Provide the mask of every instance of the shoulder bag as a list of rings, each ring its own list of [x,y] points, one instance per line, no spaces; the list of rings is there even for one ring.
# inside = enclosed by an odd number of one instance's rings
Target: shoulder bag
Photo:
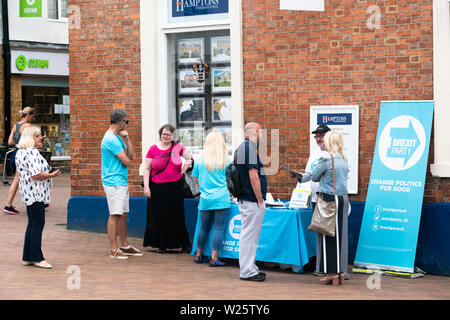
[[[316,233],[327,235],[325,236],[333,237],[335,236],[336,224],[336,217],[338,206],[335,184],[335,180],[334,161],[333,155],[330,153],[332,161],[333,182],[334,194],[334,201],[328,202],[323,199],[322,194],[319,194],[314,212],[312,218],[310,226],[309,225],[308,230],[318,232]]]
[[[169,156],[167,161],[163,169],[158,172],[152,176],[151,172],[152,172],[153,168],[151,169],[149,179],[151,183],[151,181],[152,177],[153,177],[161,173],[165,170],[168,165],[169,161],[170,162],[172,150],[174,144],[172,143],[171,147],[169,151]],[[141,186],[144,187],[144,181],[142,177],[142,179]]]
[[[192,172],[194,163],[193,161],[191,169],[189,169],[183,174],[182,181],[183,185],[182,187],[184,195],[184,198],[194,198],[201,194],[200,193],[199,187],[195,181],[192,175]]]

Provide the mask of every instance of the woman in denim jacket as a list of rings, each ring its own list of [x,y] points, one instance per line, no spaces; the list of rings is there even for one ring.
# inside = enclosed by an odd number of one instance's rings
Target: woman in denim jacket
[[[348,230],[344,223],[343,215],[344,213],[344,199],[347,195],[347,187],[348,165],[344,152],[343,141],[342,135],[337,131],[333,130],[326,133],[324,140],[326,151],[327,151],[314,168],[311,176],[311,180],[319,183],[319,187],[320,197],[327,202],[335,201],[335,195],[333,183],[332,155],[334,160],[335,182],[335,188],[338,201],[338,205],[336,231],[335,237],[330,237],[323,235],[318,235],[323,237],[322,242],[323,246],[322,255],[320,258],[320,270],[328,275],[320,279],[320,284],[343,284],[345,270],[341,270],[341,261],[348,258],[342,256],[342,241],[343,237],[342,230]]]

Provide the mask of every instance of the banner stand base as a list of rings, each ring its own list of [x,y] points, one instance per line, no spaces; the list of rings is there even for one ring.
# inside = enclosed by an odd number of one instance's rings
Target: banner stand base
[[[372,274],[379,273],[382,275],[392,276],[405,278],[414,279],[422,277],[424,277],[425,274],[426,273],[417,267],[415,267],[415,272],[413,273],[402,272],[389,270],[373,269],[360,267],[358,268],[352,268],[352,273],[367,274]]]

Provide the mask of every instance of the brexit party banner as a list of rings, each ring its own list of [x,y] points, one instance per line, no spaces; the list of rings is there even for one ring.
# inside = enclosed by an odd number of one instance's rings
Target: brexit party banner
[[[371,174],[354,266],[372,269],[390,270],[413,273],[418,234],[421,214],[430,140],[434,104],[433,101],[398,101],[396,102],[381,102],[379,124]]]

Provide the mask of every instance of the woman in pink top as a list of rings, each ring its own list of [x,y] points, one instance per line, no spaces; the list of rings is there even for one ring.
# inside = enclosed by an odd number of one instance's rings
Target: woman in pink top
[[[184,211],[184,195],[182,189],[182,177],[185,171],[192,167],[193,163],[192,156],[183,145],[172,141],[175,128],[167,123],[159,129],[159,133],[160,141],[156,144],[151,146],[146,157],[144,167],[144,195],[148,197],[147,212],[147,219],[143,247],[150,246],[157,249],[157,253],[164,253],[167,249],[178,248],[182,248],[182,251],[188,251],[189,246],[191,245],[185,224]],[[181,157],[187,160],[183,166]]]

